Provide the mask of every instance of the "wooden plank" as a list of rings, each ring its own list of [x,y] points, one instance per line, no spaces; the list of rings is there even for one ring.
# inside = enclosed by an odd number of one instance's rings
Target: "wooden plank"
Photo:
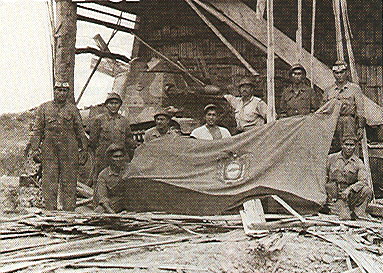
[[[371,214],[372,215],[376,216],[383,217],[383,206],[382,204],[372,203],[370,204],[369,204],[367,208],[367,212]]]
[[[192,0],[196,3],[215,16],[220,20],[228,25],[251,43],[264,50],[267,43],[267,25],[266,20],[262,19],[260,20],[256,18],[256,13],[242,2],[239,0],[209,0],[210,5],[198,0]],[[296,43],[281,31],[276,28],[274,28],[275,41],[278,41],[275,45],[275,54],[290,65],[294,64],[296,60],[295,55],[290,53],[295,51],[296,47]],[[334,81],[332,71],[323,63],[316,58],[314,59],[314,71],[315,69],[314,79],[315,83],[322,89],[324,89],[331,85]],[[310,53],[303,49],[302,54],[302,65],[306,68],[309,78],[311,74],[310,67],[311,58]]]
[[[297,217],[303,223],[307,221],[306,219],[297,212],[282,199],[279,196],[275,195],[271,195],[272,198],[280,204],[288,211],[293,215]]]
[[[275,105],[274,74],[274,58],[275,52],[274,47],[275,43],[274,42],[274,29],[273,4],[273,0],[267,0],[267,123],[275,121],[276,117]]]
[[[337,59],[340,61],[344,61],[343,41],[342,37],[341,26],[341,22],[340,15],[341,17],[340,4],[340,0],[333,0],[332,3],[333,7],[333,11],[335,20],[335,29],[336,39]]]
[[[315,35],[316,17],[316,0],[313,0],[312,13],[312,18],[311,39],[311,43],[310,62],[310,76],[311,82],[310,80],[311,86],[311,88],[314,88],[315,83],[313,79],[315,77],[313,76],[314,70],[314,60],[315,42]]]
[[[75,263],[68,266],[68,267],[73,268],[94,268],[92,267],[101,268],[114,268],[133,269],[137,268],[142,269],[157,269],[162,270],[183,271],[202,271],[206,272],[210,271],[206,268],[202,268],[188,265],[168,264],[165,265],[151,264],[150,265],[146,264],[114,263],[89,262],[84,262],[80,263]]]
[[[244,202],[243,205],[244,209],[247,216],[248,221],[249,220],[248,224],[250,225],[260,223],[265,223],[266,221],[263,208],[260,199],[254,199]]]
[[[297,17],[298,25],[296,33],[296,39],[297,47],[296,54],[297,63],[299,63],[301,62],[302,50],[302,0],[298,0],[298,13]]]
[[[192,1],[193,0],[185,0],[185,1],[197,14],[206,24],[221,41],[241,62],[250,72],[253,76],[258,76],[259,74],[244,58],[232,45],[220,32],[208,19],[204,14],[202,14]]]
[[[263,18],[266,6],[266,0],[257,0],[256,9],[256,16],[259,20]]]

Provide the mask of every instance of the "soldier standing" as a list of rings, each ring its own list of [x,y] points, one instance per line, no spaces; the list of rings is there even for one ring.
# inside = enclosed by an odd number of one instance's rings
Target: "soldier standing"
[[[42,162],[42,193],[45,203],[46,210],[57,210],[58,196],[60,196],[63,210],[70,211],[74,211],[76,204],[76,189],[79,163],[84,164],[87,158],[87,154],[85,140],[85,134],[81,118],[78,110],[74,104],[67,102],[67,98],[70,90],[68,83],[56,83],[54,89],[54,100],[44,103],[38,107],[35,122],[32,128],[30,144],[32,153],[34,160]]]
[[[323,98],[323,104],[332,99],[338,99],[341,103],[340,116],[339,116],[331,148],[331,152],[339,151],[341,148],[341,141],[344,135],[356,135],[358,140],[362,139],[366,121],[364,117],[364,113],[363,94],[359,85],[348,81],[348,65],[344,62],[337,61],[332,68],[335,79],[335,84],[325,90]]]
[[[107,148],[113,143],[122,145],[129,154],[133,155],[133,149],[136,148],[137,144],[133,139],[133,137],[128,119],[119,114],[118,112],[122,104],[122,98],[116,93],[109,93],[104,103],[107,110],[107,112],[96,116],[90,126],[89,143],[89,147],[95,158],[94,166],[92,171],[91,178],[93,181],[93,186],[95,189],[98,174],[105,168],[108,166],[108,161],[105,155]]]
[[[289,117],[299,115],[306,115],[315,112],[318,108],[320,102],[313,89],[305,83],[306,75],[306,71],[303,66],[299,64],[294,64],[289,71],[289,76],[291,84],[283,90],[280,103],[280,108],[281,110],[280,117]]]
[[[267,108],[267,104],[259,98],[253,95],[255,88],[253,80],[248,77],[245,77],[240,80],[239,85],[239,89],[240,97],[236,97],[230,94],[224,95],[224,97],[230,104],[234,108],[237,127],[238,132],[244,132],[266,123]]]

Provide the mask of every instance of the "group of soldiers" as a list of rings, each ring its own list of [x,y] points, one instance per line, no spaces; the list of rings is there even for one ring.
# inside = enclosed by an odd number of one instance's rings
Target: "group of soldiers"
[[[121,177],[124,169],[134,154],[134,149],[140,144],[133,139],[128,119],[118,113],[123,101],[117,93],[110,93],[105,101],[106,112],[97,116],[92,120],[89,130],[89,139],[87,139],[78,109],[67,100],[70,89],[68,83],[56,83],[54,90],[54,100],[44,103],[38,108],[34,125],[32,129],[30,142],[33,159],[42,163],[42,193],[47,210],[57,210],[59,198],[63,210],[73,211],[76,206],[76,188],[79,164],[85,164],[89,153],[93,155],[94,165],[90,176],[94,190],[94,209],[98,212],[118,212],[124,210],[124,182]],[[327,205],[331,213],[339,215],[342,219],[349,219],[353,217],[367,217],[366,207],[372,196],[372,189],[368,186],[366,172],[363,162],[355,153],[355,149],[363,134],[365,123],[363,112],[363,101],[362,92],[359,86],[348,81],[348,67],[346,63],[337,61],[332,68],[335,84],[326,89],[322,98],[322,105],[333,99],[341,100],[341,109],[327,165]],[[291,84],[284,89],[281,96],[279,118],[311,114],[321,106],[320,97],[306,82],[306,70],[301,64],[291,66],[289,73]],[[237,126],[236,133],[248,132],[266,123],[267,104],[260,98],[254,96],[255,86],[251,78],[245,77],[239,81],[239,97],[229,94],[223,95],[234,111]],[[204,107],[204,124],[191,132],[190,138],[212,140],[231,137],[229,130],[217,124],[221,109],[214,104],[209,104]],[[144,136],[144,143],[170,135],[176,136],[181,135],[180,126],[173,119],[169,111],[161,110],[154,115],[155,127],[148,129]]]

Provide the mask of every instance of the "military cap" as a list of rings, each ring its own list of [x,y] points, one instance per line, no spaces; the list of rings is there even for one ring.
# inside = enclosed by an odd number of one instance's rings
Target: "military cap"
[[[298,63],[299,64],[296,64],[292,65],[289,71],[289,75],[291,75],[294,70],[300,70],[305,74],[306,74],[306,70],[305,69],[302,65]]]
[[[124,155],[126,152],[125,148],[124,146],[120,144],[112,143],[113,144],[109,145],[105,152],[106,155],[112,155],[114,152],[119,151],[123,152]]]
[[[70,86],[68,82],[61,82],[57,81],[56,83],[55,81],[54,89],[59,89],[57,88],[64,89],[70,89]]]
[[[106,104],[107,102],[107,101],[115,99],[113,100],[119,100],[121,104],[122,102],[122,100],[120,95],[114,92],[110,93],[109,92],[105,101]]]
[[[253,79],[250,77],[246,77],[248,76],[241,78],[241,80],[239,82],[238,87],[239,87],[246,84],[250,85],[255,86],[254,83]]]
[[[346,62],[342,61],[336,61],[332,67],[332,71],[335,72],[339,72],[344,71],[348,69],[348,66]]]
[[[213,104],[209,104],[204,107],[204,110],[205,114],[208,110],[212,109],[217,110],[218,109],[217,105]]]
[[[170,120],[172,116],[171,115],[169,112],[163,109],[158,110],[156,113],[155,111],[154,118],[155,119],[157,118],[155,117],[162,115],[168,117]]]

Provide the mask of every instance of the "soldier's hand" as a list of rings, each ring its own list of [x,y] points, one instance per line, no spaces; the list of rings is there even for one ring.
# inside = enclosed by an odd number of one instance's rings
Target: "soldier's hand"
[[[79,153],[79,164],[81,165],[85,165],[86,161],[87,163],[88,157],[88,152],[85,150],[80,150]]]
[[[350,188],[347,188],[340,193],[341,199],[346,200],[347,200],[351,190]]]
[[[41,163],[41,154],[39,150],[33,150],[31,153],[31,158],[32,158],[34,162],[39,163]]]

